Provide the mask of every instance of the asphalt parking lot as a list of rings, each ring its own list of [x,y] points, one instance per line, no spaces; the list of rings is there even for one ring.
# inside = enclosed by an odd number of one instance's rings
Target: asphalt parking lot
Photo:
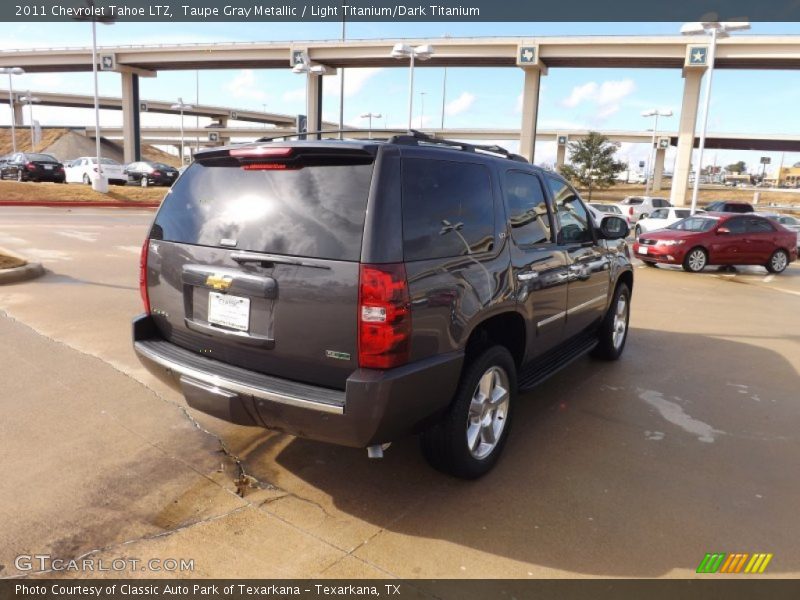
[[[17,555],[46,553],[56,557],[193,559],[193,577],[387,577],[418,578],[633,577],[691,577],[706,552],[773,552],[766,576],[800,577],[800,522],[797,518],[800,454],[800,262],[775,277],[756,267],[691,275],[674,268],[636,268],[630,336],[623,360],[610,364],[582,358],[522,399],[503,461],[487,477],[472,483],[446,478],[428,468],[411,439],[392,446],[382,461],[369,461],[364,451],[335,447],[261,430],[234,426],[186,409],[182,397],[164,387],[139,366],[130,346],[129,320],[140,311],[137,257],[152,212],[135,210],[0,208],[0,245],[42,262],[49,272],[38,280],[0,287],[0,399],[1,417],[0,490],[0,578],[31,573],[17,568]],[[175,575],[129,569],[129,575]]]

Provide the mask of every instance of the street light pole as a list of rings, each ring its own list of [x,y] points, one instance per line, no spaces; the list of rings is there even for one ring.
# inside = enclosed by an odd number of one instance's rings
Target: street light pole
[[[421,103],[420,122],[419,126],[421,130],[423,128],[424,112],[424,97],[426,94],[426,92],[420,92],[421,98]]]
[[[101,159],[101,139],[100,130],[99,107],[98,75],[97,62],[96,21],[96,20],[91,20],[92,28],[92,58],[94,89],[95,138],[96,143],[97,177],[92,179],[92,186],[94,190],[103,193],[108,193],[108,184],[103,173]]]
[[[180,96],[177,103],[171,105],[171,110],[179,110],[180,114],[180,124],[181,146],[180,157],[182,166],[184,165],[185,157],[184,127],[184,111],[194,108],[192,105],[184,103]]]
[[[719,38],[727,37],[731,31],[746,30],[750,28],[750,24],[746,22],[699,22],[685,24],[681,29],[681,33],[685,35],[692,35],[704,33],[710,34],[711,39],[707,57],[708,71],[708,79],[704,96],[704,111],[698,149],[698,157],[695,169],[690,215],[696,212],[703,155],[706,137],[709,111],[717,42]]]
[[[650,152],[648,154],[648,163],[646,177],[645,195],[649,195],[651,176],[654,181],[654,166],[655,160],[654,158],[658,126],[658,120],[659,116],[670,117],[674,113],[670,110],[662,111],[657,109],[652,109],[642,113],[642,117],[654,117],[655,119],[653,129]]]
[[[372,118],[380,118],[383,116],[379,113],[375,113],[369,112],[361,115],[360,114],[361,118],[365,118],[369,119],[368,139],[371,139],[372,125]]]
[[[414,68],[416,59],[423,60],[427,60],[433,55],[434,51],[433,47],[427,44],[418,46],[413,48],[403,43],[399,43],[394,46],[390,55],[395,59],[410,58],[409,81],[408,112],[408,130],[412,130],[413,110],[414,78]]]
[[[14,104],[14,95],[13,90],[12,75],[20,75],[25,73],[24,69],[17,67],[10,67],[6,68],[0,68],[0,73],[8,74],[9,80],[9,104],[11,112],[11,126],[12,150],[15,154],[17,150],[16,145],[15,117]]]
[[[704,105],[698,151],[698,156],[695,171],[695,175],[693,187],[690,214],[694,215],[696,211],[702,168],[702,162],[706,137],[711,93],[718,32],[717,28],[711,28],[711,42],[709,50],[708,63],[708,79],[704,95]]]
[[[442,98],[441,121],[441,129],[444,130],[445,120],[446,97],[447,75],[447,68],[445,65],[444,70],[442,92]]]
[[[40,102],[40,99],[32,96],[30,91],[28,91],[26,96],[21,97],[20,100],[22,102],[26,102],[29,108],[30,130],[31,151],[34,152],[35,151],[34,128],[33,103],[37,103]]]

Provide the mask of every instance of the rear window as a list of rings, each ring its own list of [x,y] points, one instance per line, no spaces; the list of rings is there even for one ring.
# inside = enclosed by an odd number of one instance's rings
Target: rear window
[[[623,204],[626,205],[639,205],[643,203],[643,198],[635,197],[628,197],[623,200]]]
[[[489,170],[481,164],[409,158],[402,160],[402,198],[404,253],[405,260],[412,261],[465,255],[491,250],[494,232],[493,197]]]
[[[303,257],[357,261],[360,257],[364,220],[373,167],[369,164],[326,166],[309,166],[296,170],[282,170],[246,171],[237,166],[211,166],[195,163],[190,166],[168,194],[156,218],[152,236],[168,241],[203,246],[228,246],[236,249]]]
[[[29,154],[25,156],[29,161],[46,162],[54,162],[52,163],[58,162],[56,158],[50,155],[44,154]]]

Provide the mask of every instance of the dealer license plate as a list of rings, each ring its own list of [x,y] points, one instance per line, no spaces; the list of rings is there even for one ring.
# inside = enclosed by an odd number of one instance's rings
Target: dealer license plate
[[[646,246],[640,245],[639,249],[639,253],[644,255],[648,254],[648,249]]]
[[[208,305],[208,323],[245,332],[249,329],[250,298],[222,294],[214,292],[209,292]]]

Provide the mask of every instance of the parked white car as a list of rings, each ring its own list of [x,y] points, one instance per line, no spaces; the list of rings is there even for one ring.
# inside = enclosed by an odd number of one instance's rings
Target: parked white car
[[[621,202],[617,204],[623,215],[623,217],[627,219],[630,226],[634,225],[642,218],[646,218],[655,210],[659,208],[667,208],[672,206],[670,202],[663,198],[647,196],[628,196]]]
[[[64,164],[67,183],[83,183],[90,186],[92,179],[97,171],[97,161],[96,157],[81,157],[70,161],[66,161]],[[127,177],[123,172],[123,166],[112,159],[105,158],[101,158],[102,170],[110,184],[127,185]]]
[[[639,220],[634,227],[634,233],[637,237],[642,234],[665,228],[674,223],[690,216],[691,212],[689,208],[677,208],[671,207],[669,208],[659,208],[655,210],[648,216]]]
[[[797,246],[800,250],[800,219],[791,215],[777,213],[763,212],[755,212],[754,214],[768,218],[778,223],[787,229],[794,231],[797,235]]]

